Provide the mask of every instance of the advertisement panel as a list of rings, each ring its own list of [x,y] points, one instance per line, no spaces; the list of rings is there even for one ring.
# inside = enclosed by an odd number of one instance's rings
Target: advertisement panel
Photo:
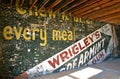
[[[108,55],[112,53],[114,47],[112,46],[114,45],[113,36],[110,25],[108,24],[104,26],[90,34],[84,38],[78,41],[65,49],[49,58],[39,64],[28,70],[19,76],[15,78],[18,79],[21,77],[25,77],[32,78],[47,74],[51,73],[60,72],[73,69],[92,64],[98,63],[104,60]],[[25,76],[21,76],[25,74],[26,74]]]

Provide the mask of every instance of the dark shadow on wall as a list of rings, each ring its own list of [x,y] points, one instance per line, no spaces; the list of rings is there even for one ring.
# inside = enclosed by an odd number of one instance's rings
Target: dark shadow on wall
[[[117,57],[119,57],[120,59],[120,25],[116,25],[115,28],[116,33],[119,45],[118,43],[118,46],[115,51],[117,55]]]
[[[117,38],[118,38],[119,46],[120,47],[120,25],[116,25],[115,27]],[[119,48],[119,49],[120,49],[120,48]]]

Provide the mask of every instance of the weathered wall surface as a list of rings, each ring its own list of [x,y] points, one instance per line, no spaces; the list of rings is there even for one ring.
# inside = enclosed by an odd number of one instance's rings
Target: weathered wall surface
[[[55,18],[52,18],[48,16],[46,17],[30,15],[27,13],[22,15],[17,12],[15,7],[7,7],[7,6],[3,4],[1,5],[0,6],[0,63],[0,74],[1,78],[5,79],[9,79],[19,75],[25,71],[35,66],[45,60],[61,51],[74,43],[79,40],[83,38],[87,35],[91,33],[97,29],[103,26],[106,23],[101,23],[96,21],[92,21],[88,22],[87,20],[83,20],[78,22],[75,22],[72,17],[69,16],[69,20],[61,18],[62,16],[61,14],[57,13]],[[53,31],[58,31],[61,33],[57,35],[56,35]],[[34,32],[33,30],[34,28]]]

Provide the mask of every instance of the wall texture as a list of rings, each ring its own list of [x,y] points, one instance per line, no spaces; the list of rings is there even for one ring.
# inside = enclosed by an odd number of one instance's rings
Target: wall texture
[[[1,5],[0,6],[0,75],[2,79],[9,79],[19,75],[25,71],[31,68],[45,60],[61,51],[74,43],[79,40],[83,38],[87,35],[91,33],[97,29],[105,25],[105,23],[101,23],[96,21],[90,20],[91,23],[87,22],[87,20],[81,19],[83,20],[79,22],[75,22],[73,19],[73,17],[69,16],[69,20],[63,19],[61,19],[62,15],[58,13],[57,13],[55,18],[50,18],[49,16],[45,17],[30,15],[27,13],[23,15],[22,15],[17,12],[15,7],[9,7],[4,4],[3,4]],[[60,35],[57,35],[53,34],[53,32],[54,30],[60,32]],[[35,28],[36,33],[34,35],[34,32],[32,30]],[[58,36],[58,39],[55,37]]]

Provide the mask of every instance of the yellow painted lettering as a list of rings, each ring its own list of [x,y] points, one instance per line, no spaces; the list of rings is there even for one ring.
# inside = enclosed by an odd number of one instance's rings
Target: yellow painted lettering
[[[56,14],[50,11],[48,12],[49,18],[56,18]]]
[[[25,40],[29,41],[31,38],[29,34],[30,32],[31,34],[31,32],[29,28],[25,28],[23,31],[23,36]]]
[[[12,40],[13,38],[12,33],[13,35],[13,31],[11,26],[6,26],[3,31],[3,35],[6,40]]]
[[[16,4],[16,10],[19,14],[23,14],[22,15],[26,13],[27,11],[22,8],[19,7],[20,0],[17,0],[15,6]]]
[[[46,17],[47,16],[45,12],[45,10],[40,10],[39,14],[40,14],[41,17]]]
[[[29,15],[33,15],[33,14],[32,10],[29,10]]]
[[[52,33],[52,39],[55,40],[61,40],[60,35],[60,31],[58,30],[53,30]]]
[[[85,21],[87,22],[85,23],[90,24],[90,21],[88,20]]]
[[[67,37],[67,33],[68,32],[64,31],[62,33],[62,38],[65,42],[67,40],[66,35]]]
[[[62,20],[69,20],[69,17],[67,15],[63,14],[62,15]]]
[[[18,8],[17,6],[16,10],[19,14],[23,14],[22,15],[26,13],[26,10],[21,9],[23,8]]]
[[[66,15],[62,14],[62,20],[65,20],[65,16]]]
[[[21,28],[20,26],[18,31],[16,27],[14,27],[14,30],[16,38],[18,41],[20,38],[20,36],[23,29],[22,26]]]
[[[76,28],[74,26],[73,29],[74,36],[73,37],[75,42],[76,38]]]
[[[79,20],[79,18],[77,17],[73,17],[74,22],[78,22]]]
[[[36,32],[39,32],[39,29],[37,28],[33,28],[32,35],[32,40],[36,40],[35,39]]]
[[[35,16],[38,16],[38,13],[37,8],[38,10],[37,6],[34,6],[35,10]]]
[[[73,35],[72,31],[68,31],[68,40],[73,40]]]
[[[43,32],[43,29],[40,29],[40,39],[45,42],[41,43],[40,42],[40,46],[45,46],[47,43],[47,33],[45,28]]]
[[[82,18],[79,18],[79,22],[82,23]]]
[[[66,14],[66,20],[69,20],[69,18]]]

